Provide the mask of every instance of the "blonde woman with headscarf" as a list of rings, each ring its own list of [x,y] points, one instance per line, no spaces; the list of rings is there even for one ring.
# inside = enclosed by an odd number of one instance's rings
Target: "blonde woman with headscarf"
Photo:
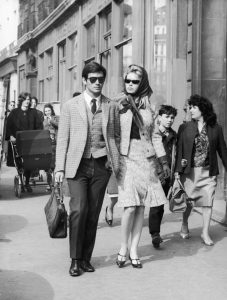
[[[124,79],[125,84],[124,93],[119,96],[121,136],[120,151],[121,156],[120,171],[118,178],[117,177],[119,194],[118,199],[118,206],[123,208],[121,228],[121,247],[118,254],[116,262],[119,268],[125,266],[127,252],[133,268],[142,268],[142,264],[138,255],[138,247],[143,225],[145,206],[149,207],[162,205],[166,203],[166,198],[160,181],[157,174],[157,155],[160,159],[167,177],[169,174],[169,169],[166,163],[165,152],[162,142],[161,136],[153,136],[154,120],[154,113],[151,107],[150,98],[152,90],[149,84],[147,72],[144,68],[136,65],[129,66]],[[131,233],[131,245],[128,250],[128,241]]]

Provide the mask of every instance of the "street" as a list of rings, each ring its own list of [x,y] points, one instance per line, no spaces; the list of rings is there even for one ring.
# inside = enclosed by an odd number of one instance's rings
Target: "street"
[[[122,300],[147,300],[157,299],[180,300],[227,299],[226,281],[227,277],[227,228],[212,221],[211,226],[211,235],[215,243],[213,247],[205,246],[200,239],[202,220],[200,213],[193,212],[189,222],[191,238],[184,241],[179,235],[181,223],[181,214],[171,214],[166,206],[161,235],[164,240],[159,251],[153,248],[148,230],[148,208],[145,212],[144,226],[139,251],[143,269],[133,269],[128,259],[125,268],[119,269],[115,262],[120,245],[120,223],[121,209],[116,206],[115,210],[113,227],[108,227],[104,219],[104,212],[108,198],[105,198],[99,221],[96,243],[91,262],[97,270],[93,273],[85,273],[79,277],[70,277],[68,273],[70,265],[68,239],[51,239],[48,234],[44,211],[44,207],[50,194],[46,192],[44,186],[34,187],[32,194],[23,194],[21,200],[15,197],[13,189],[13,180],[16,170],[12,168],[8,168],[3,164],[1,172],[0,189],[0,300]],[[67,207],[69,198],[65,196],[65,203]]]

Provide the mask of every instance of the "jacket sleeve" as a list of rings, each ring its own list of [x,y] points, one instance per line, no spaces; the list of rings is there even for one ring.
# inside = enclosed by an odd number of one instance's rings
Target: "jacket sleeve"
[[[63,105],[63,106],[60,117],[58,132],[57,140],[56,153],[56,165],[55,172],[60,171],[65,171],[65,165],[68,148],[70,137],[70,107],[67,103]]]
[[[56,116],[50,120],[51,125],[56,129],[58,129],[59,118]]]
[[[43,129],[43,124],[42,119],[41,119],[39,114],[38,114],[37,110],[33,109],[33,112],[35,116],[35,129],[37,130],[41,129],[39,130]]]
[[[180,172],[181,174],[182,170],[181,162],[183,155],[183,133],[185,126],[184,124],[181,124],[178,130],[177,137],[176,151],[176,155],[175,170],[173,171],[178,172]]]
[[[120,120],[119,109],[119,105],[117,104],[115,104],[115,109],[114,126],[114,131],[116,144],[119,152],[120,152]]]
[[[220,157],[224,166],[226,171],[227,171],[227,150],[226,143],[224,139],[222,127],[219,124],[218,129],[218,139],[217,150]]]
[[[11,111],[9,115],[6,120],[6,133],[5,140],[9,140],[10,138],[10,136],[14,136],[16,139],[15,124],[16,115],[15,117],[15,111]]]
[[[157,124],[155,120],[154,122],[154,126],[152,134],[152,143],[155,150],[156,156],[160,161],[162,164],[165,161],[167,161],[166,157],[166,153],[164,148],[162,140],[162,136]]]

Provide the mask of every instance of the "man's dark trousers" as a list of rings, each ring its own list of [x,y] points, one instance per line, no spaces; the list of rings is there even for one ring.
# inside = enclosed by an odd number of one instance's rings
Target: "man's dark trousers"
[[[90,261],[94,247],[98,222],[99,217],[106,189],[111,173],[105,166],[107,160],[106,156],[95,159],[91,158],[87,159],[83,158],[82,159],[75,177],[67,180],[68,182],[71,199],[70,200],[70,216],[69,220],[70,228],[70,235],[69,239],[70,243],[70,257],[73,259],[85,260]]]
[[[160,233],[160,228],[164,212],[164,205],[162,205],[155,207],[151,207],[149,213],[149,231],[151,235],[158,234]],[[165,194],[167,196],[169,189],[170,185],[170,181],[166,179],[166,183],[162,186]]]

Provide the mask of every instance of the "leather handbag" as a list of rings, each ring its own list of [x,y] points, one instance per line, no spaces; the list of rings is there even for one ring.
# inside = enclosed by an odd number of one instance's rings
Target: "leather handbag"
[[[169,201],[169,208],[171,212],[177,213],[177,212],[181,213],[185,212],[186,209],[188,204],[190,204],[189,199],[180,180],[181,179],[175,179],[174,183],[173,184],[170,188],[168,193],[167,198]]]
[[[53,238],[66,238],[67,236],[67,212],[64,205],[63,200],[62,184],[57,183],[53,186],[51,195],[44,209],[45,214],[50,237]]]

